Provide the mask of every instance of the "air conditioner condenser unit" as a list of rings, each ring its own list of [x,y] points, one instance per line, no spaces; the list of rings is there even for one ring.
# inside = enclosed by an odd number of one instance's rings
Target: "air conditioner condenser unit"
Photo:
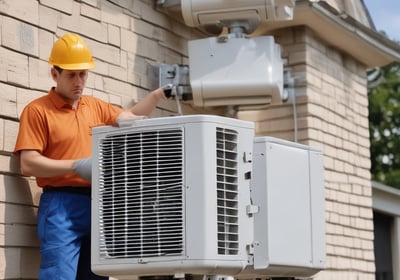
[[[97,274],[120,278],[136,276],[165,276],[181,274],[204,275],[236,275],[246,267],[249,261],[248,245],[252,243],[253,233],[253,217],[247,213],[248,207],[251,203],[249,190],[250,186],[251,158],[254,133],[254,123],[228,118],[202,115],[135,120],[127,122],[120,127],[99,127],[93,129],[92,210],[92,270]]]

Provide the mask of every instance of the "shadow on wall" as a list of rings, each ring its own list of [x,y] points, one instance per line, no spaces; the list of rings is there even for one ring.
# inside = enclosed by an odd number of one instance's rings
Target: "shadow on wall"
[[[0,274],[0,278],[5,279],[37,279],[40,260],[39,247],[39,241],[37,237],[36,226],[37,207],[41,192],[34,182],[31,178],[6,175],[1,175],[4,188],[2,194],[1,208],[3,215],[3,247],[4,267],[3,275]],[[19,170],[18,158],[13,156],[10,163],[10,170],[15,171]]]

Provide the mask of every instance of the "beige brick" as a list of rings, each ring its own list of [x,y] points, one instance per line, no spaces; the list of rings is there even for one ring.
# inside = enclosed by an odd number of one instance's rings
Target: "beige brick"
[[[32,208],[31,206],[25,206],[10,204],[0,203],[0,216],[6,224],[12,224],[10,223],[29,225],[36,225],[36,212],[37,212],[36,208]]]
[[[2,44],[7,47],[14,50],[31,55],[36,56],[39,54],[38,47],[38,29],[31,25],[25,23],[21,21],[18,21],[12,18],[4,17],[1,28],[2,28]]]
[[[126,81],[128,77],[127,69],[119,66],[113,65],[109,65],[109,70],[108,70],[110,79],[111,78],[113,78],[117,80]]]
[[[27,104],[33,100],[41,96],[46,95],[47,95],[47,91],[45,92],[33,90],[30,90],[21,88],[17,88],[17,107],[18,115],[19,117],[22,112],[22,111]]]
[[[39,252],[38,248],[3,248],[0,252],[0,259],[2,260],[0,263],[0,279],[37,279],[40,259]]]
[[[107,25],[108,31],[108,43],[114,46],[119,47],[121,46],[121,28],[117,27],[118,26],[110,25],[111,24]]]
[[[11,203],[23,205],[33,207],[37,207],[42,192],[40,187],[39,189],[32,179],[26,177],[10,176],[4,175],[0,175],[0,201],[6,201],[7,203]],[[13,159],[10,163],[14,164],[15,160]]]
[[[39,249],[35,248],[22,248],[21,251],[21,259],[20,263],[21,277],[23,279],[34,279],[37,277],[39,269],[40,263],[40,254]]]
[[[10,169],[11,157],[6,155],[0,155],[0,171],[4,172],[4,173],[12,171]]]
[[[81,2],[85,3],[94,7],[98,7],[99,3],[98,5],[98,0],[82,0]]]
[[[90,70],[89,75],[89,79],[87,80],[91,79],[92,73],[94,73],[97,75],[108,76],[108,63],[95,58],[94,61],[94,69]],[[97,49],[94,48],[92,49],[95,49],[94,51]],[[88,83],[87,84],[88,86]]]
[[[53,85],[54,87],[54,82],[51,77],[49,64],[45,61],[33,58],[29,58],[29,78],[30,88],[39,89],[37,90],[48,91]]]
[[[105,93],[101,91],[95,90],[93,90],[93,96],[107,102],[109,101],[108,94]]]
[[[42,29],[40,29],[39,32],[39,58],[47,63],[49,58],[54,41],[55,38],[54,38],[53,34],[49,32]],[[48,65],[49,70],[48,70],[50,73],[50,65]]]
[[[125,29],[130,29],[130,21],[131,17],[128,15],[124,13],[123,9],[113,4],[108,1],[103,1],[102,4],[100,12],[100,17],[103,22]]]
[[[139,56],[128,54],[127,63],[127,68],[128,72],[127,81],[132,84],[137,85],[141,85],[146,88],[147,84],[142,84],[143,77],[146,73],[147,61],[143,58]]]
[[[104,88],[105,92],[120,95],[131,96],[132,90],[130,85],[121,81],[118,81],[114,79],[108,78],[104,78]]]
[[[140,18],[157,26],[160,26],[169,29],[171,20],[165,15],[155,10],[153,4],[147,4],[141,1],[133,1],[133,6],[132,11],[136,14],[138,14]]]
[[[20,253],[21,249],[19,248],[12,248],[2,247],[0,250],[0,279],[16,279],[20,278],[20,269],[19,265],[20,261]]]
[[[98,41],[105,43],[107,42],[107,24],[103,22],[85,17],[80,16],[80,8],[81,4],[77,2],[73,1],[72,5],[73,7],[72,15],[62,14],[58,23],[58,27],[62,29],[56,32],[59,37],[64,34],[66,30],[77,32],[85,37]]]
[[[137,18],[131,16],[130,20],[131,26],[130,30],[134,31],[135,33],[149,38],[154,39],[161,41],[163,38],[162,33],[163,35],[163,30],[159,27],[153,25],[147,22]]]
[[[288,61],[289,64],[300,64],[305,63],[306,59],[306,51],[298,51],[296,52],[292,52],[289,54]]]
[[[41,29],[41,30],[45,29],[54,32],[57,30],[57,24],[60,20],[61,16],[60,12],[52,8],[46,6],[40,5],[39,8],[39,26],[44,29]],[[51,41],[51,45],[52,43],[54,41]]]
[[[112,104],[114,104],[122,107],[123,106],[122,104],[122,100],[121,96],[113,94],[109,94],[109,102]]]
[[[186,25],[179,21],[171,21],[171,29],[169,30],[172,30],[174,34],[178,35],[178,36],[186,41],[189,40],[197,39],[195,35],[192,31],[193,30],[189,28],[188,29]],[[200,38],[202,37],[197,37]]]
[[[85,39],[85,40],[91,49],[92,51],[93,56],[95,57],[95,72],[99,72],[100,71],[106,75],[108,75],[107,71],[102,70],[107,69],[107,65],[100,65],[103,63],[110,63],[116,65],[121,65],[121,58],[120,49],[114,46],[109,45],[107,44],[103,44],[90,39]],[[96,59],[97,57],[98,59],[97,61]]]
[[[135,1],[118,0],[111,0],[113,1],[108,1],[114,3],[115,5],[119,7],[123,7],[124,8],[124,12],[134,12],[133,6],[133,2],[137,2]],[[148,0],[147,2],[149,2]]]
[[[137,48],[139,37],[140,36],[136,34],[132,31],[125,29],[121,29],[121,49],[126,51],[130,53],[137,53]]]
[[[40,0],[41,5],[43,5],[67,14],[71,15],[73,10],[73,0]]]
[[[28,1],[24,1],[18,0],[20,1],[10,0],[4,0],[0,1],[0,11],[6,11],[7,15],[20,19],[24,19],[25,22],[28,22],[34,25],[38,25],[38,17],[39,19],[38,12],[38,1],[34,1],[30,0]]]
[[[31,226],[15,224],[0,224],[0,246],[17,247],[39,247],[39,241],[37,235],[37,229],[36,225]]]
[[[168,48],[172,50],[178,54],[185,56],[188,56],[188,46],[187,41],[182,38],[171,32],[166,31],[162,31],[163,38],[159,45],[161,45]]]
[[[15,118],[17,117],[16,94],[16,88],[12,86],[6,84],[0,83],[0,93],[1,91],[0,98],[0,109],[1,115],[10,117]]]
[[[17,136],[19,123],[14,121],[5,120],[4,123],[4,131],[7,133],[4,133],[4,151],[11,152],[13,152],[14,149]]]
[[[0,118],[0,151],[4,151],[4,132],[5,134],[4,127],[4,119]]]
[[[28,86],[29,81],[28,80],[29,75],[28,72],[28,56],[0,47],[0,81],[8,82],[8,83],[26,86]]]
[[[182,55],[178,53],[174,50],[171,50],[171,49],[160,44],[159,48],[158,49],[159,51],[157,59],[160,63],[171,64],[179,64],[188,65],[188,62],[186,62],[184,57],[182,57]]]
[[[89,74],[90,79],[94,81],[93,82],[92,84],[94,89],[98,91],[104,91],[103,86],[103,77],[99,75],[93,73],[92,72],[90,76]]]
[[[99,9],[95,6],[89,5],[87,5],[83,3],[81,5],[81,15],[95,20],[99,20],[101,17],[101,10]]]

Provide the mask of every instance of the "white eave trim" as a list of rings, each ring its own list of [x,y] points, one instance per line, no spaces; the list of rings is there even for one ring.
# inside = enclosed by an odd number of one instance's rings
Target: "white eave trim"
[[[310,2],[307,0],[297,0],[294,13],[294,18],[292,21],[272,22],[268,23],[258,29],[257,33],[267,34],[277,29],[305,25],[314,31],[318,36],[331,45],[347,53],[361,62],[366,65],[369,69],[386,65],[395,61],[400,61],[400,45],[372,29],[363,25],[349,16],[343,13],[339,13],[324,1],[316,2]]]
[[[400,216],[400,190],[380,183],[372,180],[372,187],[373,209],[375,210],[389,215],[396,216]]]

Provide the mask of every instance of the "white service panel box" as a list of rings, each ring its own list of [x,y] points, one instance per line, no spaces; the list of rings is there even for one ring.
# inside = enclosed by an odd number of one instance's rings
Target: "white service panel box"
[[[275,43],[273,36],[261,36],[252,38],[231,38],[223,41],[218,37],[214,37],[190,41],[188,46],[190,74],[190,82],[192,90],[194,105],[202,107],[213,106],[242,105],[254,105],[281,104],[283,97],[283,82],[284,78],[283,61],[281,57],[281,49],[279,45]]]
[[[253,168],[251,187],[251,197],[254,205],[259,206],[259,211],[254,216],[254,270],[252,274],[259,275],[278,276],[282,275],[295,277],[302,276],[308,277],[323,269],[325,265],[326,250],[325,245],[325,222],[323,162],[323,155],[320,149],[315,148],[300,144],[271,137],[258,137],[254,139]]]

